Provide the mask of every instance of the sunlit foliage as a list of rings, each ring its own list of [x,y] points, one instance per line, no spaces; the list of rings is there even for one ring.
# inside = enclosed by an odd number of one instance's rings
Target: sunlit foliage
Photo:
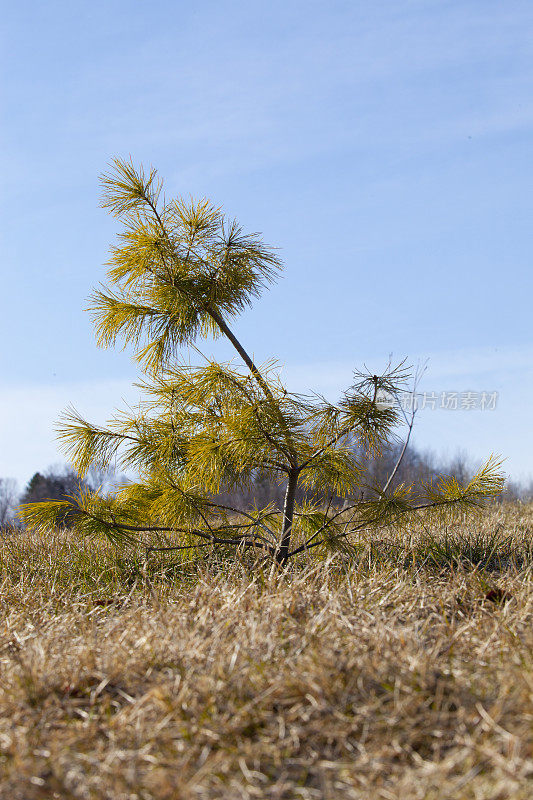
[[[22,511],[27,526],[40,531],[64,519],[66,508],[82,534],[104,533],[118,543],[136,541],[150,548],[172,548],[189,557],[192,551],[242,547],[281,564],[306,549],[348,547],[352,532],[385,524],[403,525],[412,514],[455,507],[476,507],[503,488],[498,462],[492,458],[466,486],[446,477],[419,493],[412,486],[366,487],[357,452],[377,453],[392,441],[401,419],[397,409],[376,402],[379,391],[394,396],[405,386],[410,374],[403,366],[388,367],[382,375],[355,372],[354,381],[335,405],[318,396],[305,397],[289,392],[282,382],[276,362],[257,366],[229,325],[277,275],[282,266],[274,250],[256,234],[247,234],[207,200],[166,199],[156,170],[136,169],[131,162],[116,160],[110,173],[103,176],[103,205],[123,224],[118,242],[111,250],[108,271],[109,285],[96,290],[91,301],[98,343],[105,348],[121,340],[132,348],[144,376],[141,386],[144,398],[137,409],[120,414],[104,428],[91,424],[72,409],[63,416],[58,438],[74,467],[82,477],[91,466],[106,467],[113,463],[139,477],[110,496],[84,490],[64,502],[27,504]],[[232,508],[218,502],[219,491],[249,488],[259,475],[286,487],[284,507]],[[239,357],[238,365],[204,359],[200,366],[192,366],[181,356],[181,349],[203,338],[226,336]]]

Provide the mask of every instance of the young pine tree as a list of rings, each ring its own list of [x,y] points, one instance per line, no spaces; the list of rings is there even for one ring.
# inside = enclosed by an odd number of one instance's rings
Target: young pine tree
[[[340,547],[356,530],[387,524],[403,525],[411,514],[437,508],[477,506],[503,488],[499,465],[493,458],[464,486],[449,477],[426,486],[421,494],[409,486],[362,488],[364,480],[357,452],[376,452],[389,442],[400,420],[396,409],[376,402],[379,391],[395,395],[409,377],[401,366],[380,376],[359,373],[337,404],[289,393],[281,382],[275,363],[257,366],[235,333],[234,319],[274,279],[282,266],[274,252],[255,235],[248,235],[207,201],[165,200],[156,172],[135,168],[132,163],[116,160],[112,172],[103,177],[103,203],[124,226],[111,253],[108,276],[112,288],[97,291],[91,299],[99,345],[112,346],[119,337],[132,346],[145,378],[141,385],[145,394],[135,414],[121,413],[105,427],[94,426],[72,411],[63,418],[58,435],[75,470],[82,476],[93,466],[105,468],[115,461],[139,479],[105,496],[86,488],[73,498],[25,505],[22,513],[28,526],[37,531],[61,521],[67,513],[81,534],[104,533],[113,540],[185,551],[234,547],[248,548],[284,566],[291,557],[307,549]],[[231,508],[220,501],[219,492],[249,489],[259,477],[284,486],[284,507]],[[180,359],[180,348],[203,338],[225,336],[237,353],[239,366],[207,359],[195,368]],[[344,499],[342,509],[331,500]]]

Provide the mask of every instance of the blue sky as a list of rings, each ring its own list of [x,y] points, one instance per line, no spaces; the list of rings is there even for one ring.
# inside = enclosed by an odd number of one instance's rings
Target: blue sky
[[[430,391],[499,391],[495,411],[420,411],[415,443],[449,455],[463,448],[476,460],[495,451],[507,458],[507,470],[517,479],[532,475],[533,334],[531,324],[533,61],[533,5],[529,2],[403,0],[244,2],[57,2],[4,4],[1,48],[2,286],[0,315],[3,337],[0,376],[0,476],[15,476],[22,485],[34,472],[62,459],[54,444],[53,426],[59,411],[72,402],[89,418],[103,422],[123,400],[133,402],[136,371],[127,352],[97,350],[85,304],[98,281],[117,225],[98,205],[98,176],[114,155],[157,166],[170,193],[207,196],[279,249],[286,266],[283,278],[238,323],[238,333],[259,361],[275,356],[284,364],[289,388],[321,390],[333,399],[350,380],[351,370],[365,363],[377,370],[389,359],[430,360],[421,388]],[[225,357],[230,351],[208,344],[203,349]]]

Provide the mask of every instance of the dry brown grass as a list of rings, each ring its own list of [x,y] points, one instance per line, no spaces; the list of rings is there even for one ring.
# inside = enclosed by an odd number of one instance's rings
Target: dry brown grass
[[[377,543],[361,542],[357,557],[297,565],[282,578],[251,572],[242,564],[217,572],[205,566],[160,577],[132,561],[117,562],[112,549],[102,543],[79,545],[71,534],[54,533],[39,542],[18,533],[4,540],[0,566],[0,797],[12,800],[43,800],[50,798],[176,798],[324,798],[525,800],[533,795],[533,657],[531,559],[532,509],[515,507],[488,512],[481,523],[451,531],[434,531],[430,544],[423,528],[412,530],[401,545],[393,531],[385,532]]]

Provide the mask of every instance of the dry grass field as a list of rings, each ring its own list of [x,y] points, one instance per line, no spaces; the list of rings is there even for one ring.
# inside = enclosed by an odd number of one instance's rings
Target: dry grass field
[[[79,542],[73,533],[55,531],[40,539],[20,533],[3,534],[0,561],[0,797],[9,800],[39,800],[75,798],[209,800],[217,798],[322,798],[524,800],[533,796],[533,507],[498,506],[481,517],[426,529],[421,524],[402,536],[389,529],[369,540],[362,536],[353,553],[336,555],[327,562],[304,560],[279,577],[252,570],[244,562],[215,569],[205,564],[168,568],[162,573],[133,554],[119,558],[105,542]]]

